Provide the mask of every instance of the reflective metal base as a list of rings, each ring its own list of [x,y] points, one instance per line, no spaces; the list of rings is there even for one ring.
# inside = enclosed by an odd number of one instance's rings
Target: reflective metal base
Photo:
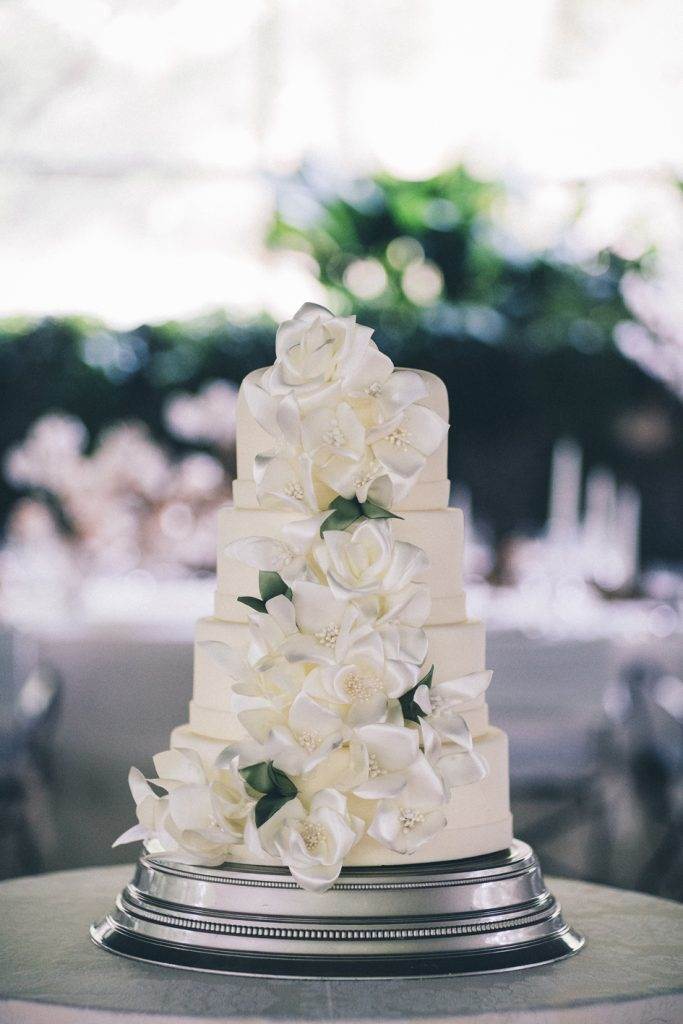
[[[91,929],[92,939],[115,954],[174,967],[234,974],[306,978],[342,978],[447,975],[519,969],[557,960],[577,952],[585,941],[564,922],[559,905],[545,886],[538,861],[530,847],[515,840],[510,850],[466,860],[393,867],[344,869],[334,887],[322,895],[301,890],[286,870],[229,863],[217,869],[159,863],[147,855],[140,858],[133,880],[121,894],[113,911]]]

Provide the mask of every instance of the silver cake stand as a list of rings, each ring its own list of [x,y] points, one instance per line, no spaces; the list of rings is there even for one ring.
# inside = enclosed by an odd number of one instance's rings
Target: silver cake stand
[[[585,940],[564,922],[559,904],[545,886],[538,860],[529,846],[515,840],[510,849],[474,859],[396,867],[344,869],[335,885],[323,895],[302,891],[286,870],[230,863],[215,869],[163,863],[142,855],[132,881],[121,893],[112,912],[90,929],[94,942],[117,955],[172,967],[232,974],[301,978],[340,978],[453,975],[519,969],[555,961],[579,951]]]

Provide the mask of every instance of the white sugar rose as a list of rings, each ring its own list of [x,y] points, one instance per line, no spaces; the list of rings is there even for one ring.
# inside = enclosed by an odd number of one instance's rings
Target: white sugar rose
[[[315,550],[316,560],[325,574],[331,590],[336,598],[344,600],[378,594],[389,594],[403,590],[426,570],[428,562],[425,552],[415,545],[395,540],[388,520],[363,520],[360,524],[344,531],[330,530],[324,531],[322,543]]]
[[[252,816],[245,834],[245,842],[251,853],[259,857],[270,857],[287,866],[298,884],[308,891],[323,892],[330,888],[339,875],[344,859],[363,834],[364,825],[363,821],[349,813],[345,797],[334,789],[326,789],[314,794],[308,811],[298,798],[289,801],[257,830]]]
[[[446,825],[444,807],[446,795],[442,782],[424,756],[420,755],[406,773],[406,784],[396,796],[380,800],[367,833],[384,846],[398,853],[407,854],[413,853]]]
[[[153,781],[157,787],[166,790],[166,796],[157,795],[142,774],[134,767],[129,774],[129,784],[135,803],[139,823],[116,840],[115,845],[142,839],[148,851],[158,858],[183,863],[216,866],[228,859],[233,846],[242,842],[246,821],[254,802],[248,795],[235,759],[228,765],[207,773],[196,751],[177,749],[155,755],[154,762],[159,777]]]
[[[274,365],[265,370],[258,381],[248,380],[245,385],[245,395],[251,412],[266,430],[277,436],[280,428],[276,418],[280,400],[290,395],[294,396],[303,414],[341,395],[362,392],[377,381],[381,385],[391,374],[393,365],[388,357],[379,352],[371,338],[372,329],[356,323],[355,317],[336,317],[323,307],[308,302],[295,314],[294,318],[281,324],[276,334],[276,359]]]

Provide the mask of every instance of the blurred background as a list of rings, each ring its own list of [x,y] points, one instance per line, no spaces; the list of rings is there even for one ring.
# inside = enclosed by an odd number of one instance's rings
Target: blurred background
[[[0,877],[131,859],[131,850],[109,844],[133,819],[125,777],[130,763],[147,770],[173,726],[187,719],[194,619],[211,611],[217,507],[231,498],[236,388],[246,372],[272,361],[275,324],[310,299],[359,316],[395,363],[429,369],[447,381],[451,402],[450,476],[469,525],[466,567],[471,613],[488,621],[492,717],[509,732],[516,835],[535,844],[547,871],[683,898],[683,191],[683,9],[677,0],[532,0],[523,4],[445,0],[252,0],[3,0],[0,17]]]

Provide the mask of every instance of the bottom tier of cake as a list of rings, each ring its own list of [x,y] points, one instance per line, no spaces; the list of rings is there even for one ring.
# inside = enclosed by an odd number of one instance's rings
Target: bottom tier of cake
[[[507,848],[512,840],[512,822],[509,805],[507,734],[498,729],[492,728],[476,740],[476,749],[488,765],[488,775],[480,782],[457,788],[447,808],[447,827],[408,857],[385,848],[367,835],[358,842],[344,862],[347,866],[378,866],[411,863],[421,863],[468,858]],[[197,751],[207,765],[212,764],[225,745],[225,741],[210,739],[193,732],[187,725],[174,729],[170,745],[175,748],[188,748]],[[349,808],[367,821],[372,815],[372,802],[350,797]],[[235,862],[254,863],[254,856],[242,847],[237,847],[233,856]],[[323,788],[325,780],[315,779],[315,788]]]

